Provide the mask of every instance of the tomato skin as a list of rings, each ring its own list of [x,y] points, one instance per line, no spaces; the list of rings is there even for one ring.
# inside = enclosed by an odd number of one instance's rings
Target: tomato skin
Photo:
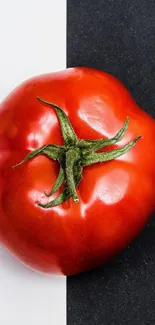
[[[69,275],[84,271],[102,264],[114,256],[131,242],[146,224],[154,209],[155,201],[155,170],[154,166],[155,156],[155,123],[152,118],[139,108],[123,85],[113,76],[96,70],[85,68],[72,68],[64,71],[36,77],[27,81],[17,88],[1,103],[0,111],[0,241],[19,259],[28,266],[38,271],[49,273],[57,273]],[[144,136],[133,149],[114,161],[94,165],[84,168],[82,180],[78,188],[80,203],[74,203],[71,199],[61,205],[48,209],[43,209],[37,205],[37,201],[44,202],[48,201],[43,191],[49,191],[57,176],[59,168],[59,164],[44,156],[39,156],[15,169],[11,167],[23,159],[29,152],[46,144],[63,144],[60,127],[55,111],[37,101],[37,96],[60,106],[66,113],[78,137],[84,139],[112,138],[122,126],[127,116],[131,117],[129,127],[123,139],[114,148],[120,147],[139,135]]]

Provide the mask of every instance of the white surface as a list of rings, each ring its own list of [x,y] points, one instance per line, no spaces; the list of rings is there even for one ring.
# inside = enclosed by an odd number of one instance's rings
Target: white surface
[[[0,0],[0,99],[8,94],[8,92],[22,81],[34,75],[47,72],[60,70],[66,68],[66,0]]]
[[[0,101],[18,84],[24,80],[34,75],[42,73],[64,69],[66,66],[66,0],[0,0]],[[11,256],[1,246],[0,251],[0,325],[66,325],[66,278],[58,276],[50,277],[38,274],[25,267],[17,261]]]

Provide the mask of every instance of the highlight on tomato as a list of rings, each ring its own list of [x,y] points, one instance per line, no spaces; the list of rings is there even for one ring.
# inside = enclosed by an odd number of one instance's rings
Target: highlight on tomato
[[[87,68],[71,68],[63,71],[39,76],[29,79],[12,91],[0,105],[0,241],[16,257],[29,267],[37,271],[47,273],[70,275],[85,271],[98,266],[110,260],[130,243],[140,232],[151,216],[155,206],[155,170],[154,166],[155,156],[155,121],[137,105],[125,87],[114,77],[107,73]]]

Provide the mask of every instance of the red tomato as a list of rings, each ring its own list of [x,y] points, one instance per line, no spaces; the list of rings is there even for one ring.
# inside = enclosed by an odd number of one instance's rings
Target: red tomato
[[[2,103],[0,109],[0,234],[1,242],[18,258],[28,266],[36,270],[47,273],[59,273],[67,275],[74,274],[97,266],[109,260],[132,241],[144,226],[151,215],[154,208],[155,196],[155,170],[154,166],[155,156],[155,121],[139,108],[123,85],[113,76],[96,70],[85,68],[72,68],[61,72],[43,75],[30,79],[14,90]],[[110,161],[95,163],[84,167],[82,173],[82,179],[76,190],[80,202],[75,203],[71,198],[53,207],[44,207],[37,204],[46,204],[52,200],[45,195],[45,191],[49,192],[58,175],[60,164],[43,153],[35,156],[16,168],[11,168],[36,149],[51,144],[64,146],[64,142],[58,117],[55,109],[37,99],[37,97],[60,106],[66,114],[78,138],[90,140],[111,139],[122,127],[128,115],[130,118],[129,125],[123,138],[118,142],[101,150],[102,154],[123,147],[138,136],[144,137],[136,143],[136,145],[119,157]],[[83,164],[88,165],[92,158],[91,150],[83,152],[79,148],[77,158],[73,161],[76,146],[74,141],[70,147],[73,151],[68,156],[68,167],[67,182],[72,182],[70,175],[77,172],[71,167],[77,168],[77,161],[83,160]],[[63,186],[53,195],[52,199],[58,196],[63,190]],[[76,193],[73,188],[73,197],[76,202]],[[65,159],[64,169],[67,164]]]

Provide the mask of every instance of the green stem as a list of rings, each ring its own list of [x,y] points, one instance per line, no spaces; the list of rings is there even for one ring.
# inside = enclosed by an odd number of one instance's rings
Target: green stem
[[[69,188],[66,186],[65,188],[59,196],[53,200],[46,204],[37,203],[39,204],[37,205],[43,208],[50,208],[56,206],[57,206],[70,199],[72,195],[70,192]],[[77,189],[77,187],[80,182],[82,178],[82,169],[81,165],[77,163],[75,167],[74,165],[74,178],[75,186]]]
[[[76,162],[80,157],[78,151],[74,149],[70,149],[66,154],[66,177],[68,186],[74,202],[78,202],[79,200],[76,190],[76,188],[74,180],[74,175],[73,171],[74,165]]]

